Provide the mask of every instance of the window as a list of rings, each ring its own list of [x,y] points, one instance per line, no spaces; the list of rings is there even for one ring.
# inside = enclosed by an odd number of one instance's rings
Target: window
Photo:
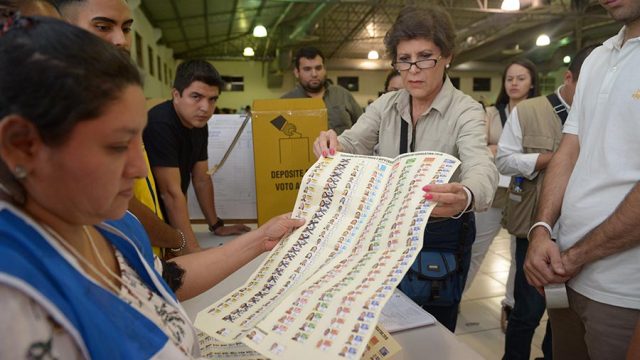
[[[491,78],[478,78],[474,77],[473,80],[473,91],[479,91],[477,92],[487,91],[485,92],[491,91]]]
[[[165,82],[168,86],[169,85],[171,80],[168,75],[168,68],[166,63],[164,63],[164,74]]]
[[[224,89],[226,91],[244,91],[244,80],[243,76],[222,76],[223,81],[225,82]]]
[[[160,56],[158,54],[157,59],[157,68],[158,78],[162,83],[162,64]]]
[[[139,67],[144,68],[143,55],[143,45],[142,38],[138,32],[135,32],[135,37],[136,57],[136,63]]]
[[[338,85],[339,85],[345,88],[350,91],[354,92],[359,90],[359,78],[357,77],[340,77],[340,75],[337,79]]]
[[[154,57],[153,50],[151,46],[148,46],[148,54],[149,74],[153,77],[155,73],[154,68]]]

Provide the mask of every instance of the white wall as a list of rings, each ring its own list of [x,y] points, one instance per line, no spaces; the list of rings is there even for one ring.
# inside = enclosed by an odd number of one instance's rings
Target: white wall
[[[460,77],[460,90],[465,93],[471,96],[478,101],[483,101],[487,106],[494,103],[501,88],[502,74],[500,73],[478,72],[458,72],[452,71],[450,77]],[[473,77],[487,78],[491,78],[491,87],[490,91],[476,92],[473,91]]]
[[[267,65],[260,62],[246,60],[248,61],[210,61],[222,76],[244,76],[244,91],[238,92],[227,91],[223,92],[217,104],[218,108],[223,108],[240,109],[247,105],[252,106],[253,100],[260,99],[269,99],[278,98],[292,86],[293,82],[292,75],[288,74],[285,77],[282,88],[270,89],[267,86]]]
[[[132,11],[134,21],[132,37],[131,57],[136,64],[137,62],[137,46],[135,33],[140,34],[142,41],[142,49],[143,61],[142,66],[138,65],[143,74],[144,80],[144,93],[147,98],[170,98],[170,85],[173,81],[173,76],[169,77],[165,80],[164,65],[171,74],[175,74],[175,70],[176,62],[173,56],[173,50],[170,49],[163,45],[158,45],[161,35],[160,31],[152,26],[146,17],[138,7]],[[155,70],[153,77],[149,72],[149,62],[148,45],[153,49],[153,65]],[[157,69],[157,57],[160,56],[162,66],[161,69]]]

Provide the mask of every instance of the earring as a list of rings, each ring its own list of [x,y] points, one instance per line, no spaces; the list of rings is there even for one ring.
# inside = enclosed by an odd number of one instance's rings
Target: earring
[[[446,66],[445,66],[447,69],[450,68],[450,64],[446,64]]]
[[[7,195],[11,196],[13,195],[11,191],[1,182],[0,183],[0,191],[4,192]]]
[[[17,165],[14,170],[14,175],[16,179],[21,180],[25,179],[26,178],[28,174],[26,169],[22,166],[21,165]]]

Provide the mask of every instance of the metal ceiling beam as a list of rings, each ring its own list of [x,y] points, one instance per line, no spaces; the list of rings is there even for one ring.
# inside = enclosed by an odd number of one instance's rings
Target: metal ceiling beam
[[[565,18],[559,16],[553,32],[549,32],[549,24],[537,24],[525,29],[519,29],[507,34],[501,35],[496,38],[479,44],[473,48],[462,52],[455,57],[453,63],[457,65],[473,60],[480,61],[493,54],[499,53],[513,43],[515,38],[523,42],[527,39],[532,39],[540,33],[544,31],[551,35],[561,33],[565,33],[573,29],[574,20]]]
[[[251,28],[246,32],[238,33],[236,13],[244,11],[247,21],[252,27],[261,21],[271,23],[268,36],[264,48],[260,48],[255,60],[265,59],[269,56],[273,57],[275,47],[282,48],[299,45],[298,41],[287,40],[293,29],[298,29],[299,34],[321,35],[316,43],[329,55],[328,59],[343,56],[356,57],[354,52],[363,51],[363,40],[371,39],[364,34],[364,28],[374,15],[377,27],[383,32],[392,24],[398,11],[407,4],[423,5],[424,0],[270,0],[251,1],[248,5],[244,1],[234,0],[225,10],[216,12],[216,7],[209,7],[208,0],[198,6],[203,13],[181,17],[178,7],[182,2],[175,0],[142,0],[141,10],[145,13],[153,25],[175,34],[174,41],[168,45],[183,50],[175,57],[202,56],[219,59],[226,53],[230,54],[251,36]],[[543,27],[543,23],[566,21],[572,23],[563,27],[563,33],[568,33],[572,46],[577,46],[581,39],[580,32],[584,32],[585,44],[595,41],[594,32],[588,31],[589,27],[608,19],[596,0],[542,0],[547,5],[540,7],[528,7],[529,2],[523,1],[523,10],[507,13],[497,8],[498,0],[431,0],[430,3],[444,5],[445,9],[454,16],[459,28],[458,35],[462,41],[472,34],[478,41],[472,45],[458,43],[462,50],[456,58],[456,64],[464,60],[499,59],[503,61],[510,57],[500,52],[516,42],[526,49],[529,45],[522,46],[524,37],[531,36],[527,41],[535,38],[535,26]],[[308,14],[320,6],[324,8],[336,8],[340,12],[320,14],[315,21],[303,22],[308,19]],[[203,20],[205,28],[203,33],[191,38],[185,25],[190,24],[200,27]],[[154,20],[149,9],[154,9],[164,19]],[[542,50],[533,50],[531,54],[541,60]],[[157,8],[156,1],[166,4],[168,8]],[[314,31],[313,26],[320,20],[322,27]],[[294,27],[282,31],[284,24]],[[222,30],[217,36],[216,29]],[[231,23],[224,22],[231,18]],[[514,20],[501,19],[508,17]]]
[[[222,11],[212,12],[206,15],[210,17],[221,16],[228,16],[234,13],[230,10],[227,11]],[[175,18],[164,18],[160,19],[153,20],[154,24],[167,22],[171,22],[175,21]],[[198,19],[202,18],[202,15],[191,15],[182,17],[183,20],[191,20]],[[282,6],[280,5],[267,4],[264,8],[266,9],[279,8]],[[248,12],[253,11],[257,11],[258,7],[244,7],[243,9]]]
[[[251,24],[249,28],[249,31],[252,31],[254,27],[255,27],[257,23],[257,19],[260,17],[263,10],[266,4],[266,0],[262,0],[260,6],[259,6],[257,11],[252,20]]]
[[[170,0],[170,3],[172,7],[173,11],[176,16],[176,20],[184,40],[188,47],[190,48],[190,45],[189,40],[186,35],[186,34],[181,17],[180,18],[179,12],[176,5],[175,0]]]
[[[231,35],[231,32],[233,27],[234,21],[235,23],[235,18],[237,10],[238,0],[234,0],[232,10],[233,15],[232,16],[229,22],[229,24],[227,32],[227,35],[228,39]]]
[[[262,58],[266,58],[267,53],[271,44],[271,40],[277,36],[277,30],[280,25],[283,21],[288,15],[291,11],[294,6],[294,3],[289,3],[285,9],[280,15],[276,21],[270,26],[266,43]]]
[[[346,43],[351,41],[351,39],[357,32],[361,30],[365,23],[372,14],[376,12],[377,7],[381,2],[380,0],[375,2],[367,12],[360,20],[351,30],[343,40],[333,51],[328,57],[329,59],[333,57]]]
[[[204,8],[203,7],[204,15],[204,21],[205,37],[207,42],[209,42],[210,41],[209,36],[210,38],[209,26],[208,7],[208,0],[203,0]]]
[[[288,37],[289,41],[295,41],[307,34],[310,28],[316,24],[328,11],[332,10],[334,6],[329,6],[330,1],[326,1],[317,6],[312,12],[299,22],[291,33]]]
[[[230,37],[226,37],[222,40],[211,42],[207,44],[193,48],[189,48],[189,50],[175,54],[175,58],[186,58],[190,56],[194,53],[203,50],[207,49],[214,46],[229,42],[230,44],[234,40],[236,40],[249,35],[249,33],[244,33],[234,36]]]

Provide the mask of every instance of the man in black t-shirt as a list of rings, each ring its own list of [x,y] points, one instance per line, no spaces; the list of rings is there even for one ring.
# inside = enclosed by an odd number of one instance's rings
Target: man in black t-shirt
[[[148,124],[143,135],[150,163],[157,185],[165,218],[175,227],[188,234],[187,239],[195,239],[190,224],[186,196],[190,180],[193,184],[197,199],[211,231],[220,236],[239,234],[250,230],[247,226],[241,225],[224,226],[224,222],[216,214],[212,178],[207,174],[208,166],[207,156],[208,134],[207,122],[213,114],[223,81],[214,67],[206,61],[193,60],[184,62],[178,66],[171,99],[154,107],[148,112]],[[187,247],[190,252],[199,250],[199,245],[193,241],[189,241]]]

